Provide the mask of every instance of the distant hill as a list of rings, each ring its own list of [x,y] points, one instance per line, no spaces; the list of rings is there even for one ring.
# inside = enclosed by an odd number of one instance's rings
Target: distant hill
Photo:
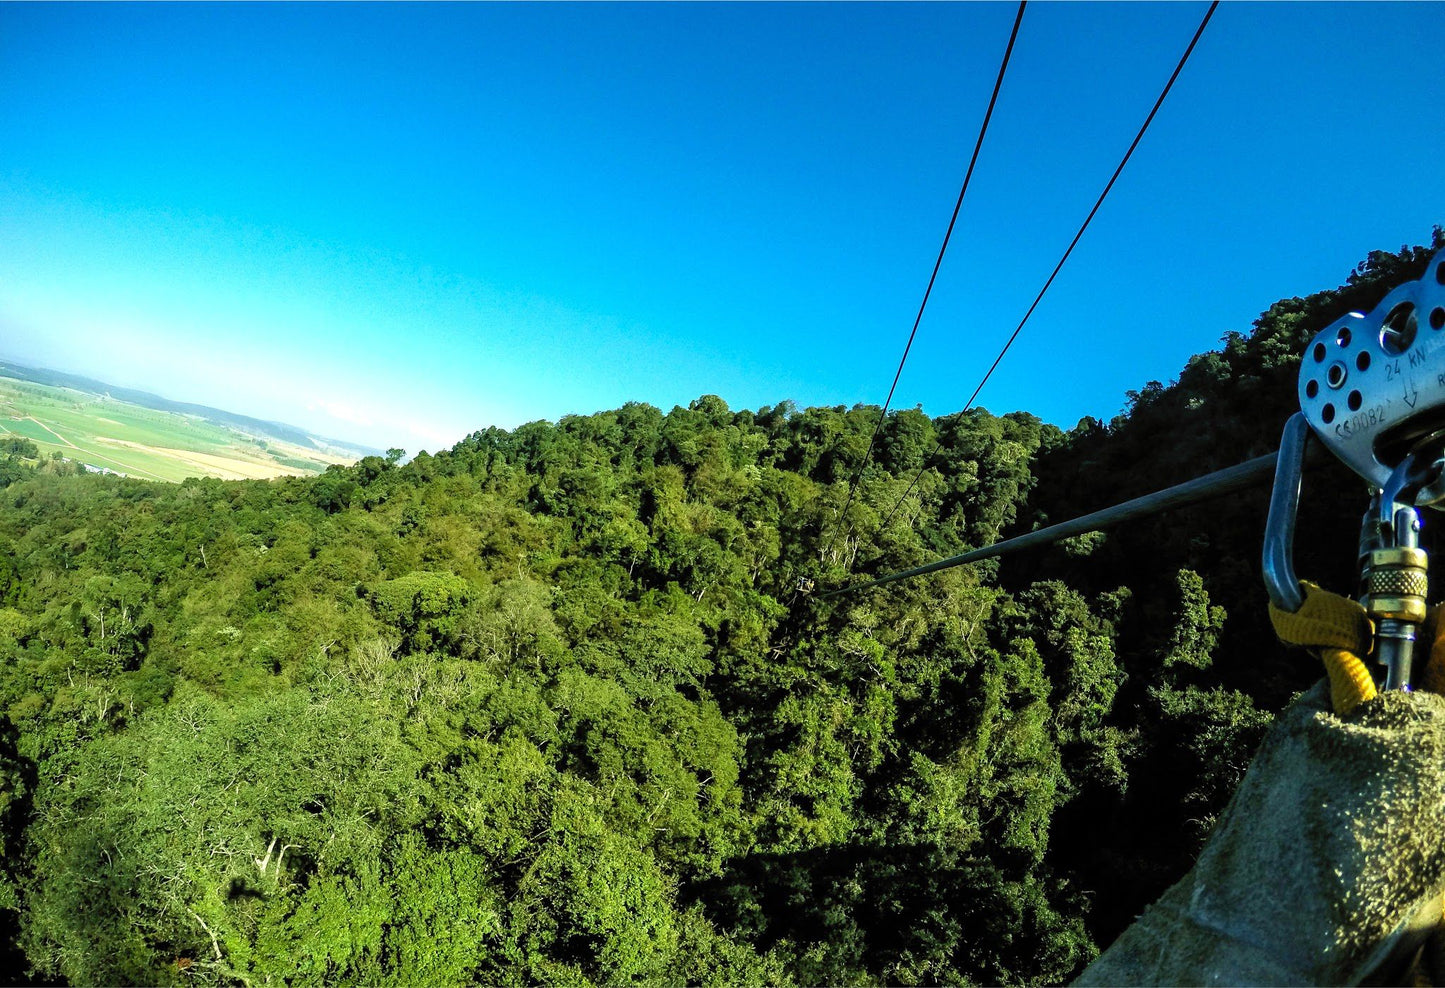
[[[259,419],[199,404],[174,401],[145,391],[117,386],[86,377],[47,369],[31,368],[0,359],[0,374],[20,380],[55,387],[62,387],[128,402],[149,409],[199,417],[207,421],[262,439],[272,439],[353,459],[359,459],[368,455],[385,456],[383,451],[349,441],[319,436],[298,427],[284,423]]]

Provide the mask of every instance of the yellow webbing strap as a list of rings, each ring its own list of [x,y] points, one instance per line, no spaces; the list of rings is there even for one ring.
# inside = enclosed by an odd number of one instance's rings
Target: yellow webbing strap
[[[1344,714],[1377,694],[1372,678],[1360,656],[1368,654],[1373,635],[1373,626],[1363,607],[1356,601],[1327,591],[1312,583],[1301,581],[1301,588],[1306,594],[1305,602],[1298,612],[1290,613],[1270,605],[1269,613],[1277,635],[1285,642],[1320,650],[1330,683],[1332,703],[1335,713]]]

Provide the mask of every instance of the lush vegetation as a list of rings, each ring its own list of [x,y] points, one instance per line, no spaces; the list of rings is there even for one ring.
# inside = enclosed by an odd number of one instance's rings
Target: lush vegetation
[[[933,420],[914,409],[889,414],[846,518],[839,513],[879,415],[877,407],[733,410],[711,395],[665,414],[647,405],[476,434],[436,456],[373,458],[311,478],[170,484],[68,475],[17,441],[0,450],[0,913],[10,974],[77,983],[615,983],[800,984],[1053,982],[1068,978],[1191,861],[1273,712],[1316,674],[1264,631],[1257,563],[1264,494],[1069,543],[1051,551],[823,601],[815,591],[976,545],[1271,449],[1290,405],[1297,354],[1314,329],[1423,269],[1423,251],[1373,255],[1340,291],[1279,303],[1219,352],[1195,358],[1173,386],[1146,385],[1119,419],[1063,432],[1023,412]],[[1349,572],[1360,486],[1335,478],[1307,493],[1301,570],[1329,581]]]

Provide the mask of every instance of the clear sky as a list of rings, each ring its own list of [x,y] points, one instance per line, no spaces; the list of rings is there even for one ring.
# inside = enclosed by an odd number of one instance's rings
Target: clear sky
[[[883,402],[946,225],[1016,8],[1011,4],[162,5],[0,4],[0,354],[379,445],[437,449],[476,429],[648,401],[665,409],[711,392],[738,407]],[[1127,389],[1175,377],[1188,356],[1242,330],[1274,299],[1336,286],[1368,251],[1424,242],[1445,218],[1445,76],[1439,71],[1445,4],[1223,4],[1115,190],[979,403],[998,413],[1024,408],[1062,426],[1119,412]],[[1030,3],[986,145],[895,404],[941,414],[960,408],[1082,221],[1204,14],[1204,3]]]

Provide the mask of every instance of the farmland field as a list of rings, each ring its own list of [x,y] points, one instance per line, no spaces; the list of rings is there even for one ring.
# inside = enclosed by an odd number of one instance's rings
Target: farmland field
[[[329,465],[352,462],[336,455],[271,438],[255,437],[196,416],[151,409],[99,394],[0,376],[0,434],[15,434],[34,441],[46,459],[55,454],[97,468],[150,480],[179,481],[191,476],[211,476],[226,479],[248,479],[320,473]]]

